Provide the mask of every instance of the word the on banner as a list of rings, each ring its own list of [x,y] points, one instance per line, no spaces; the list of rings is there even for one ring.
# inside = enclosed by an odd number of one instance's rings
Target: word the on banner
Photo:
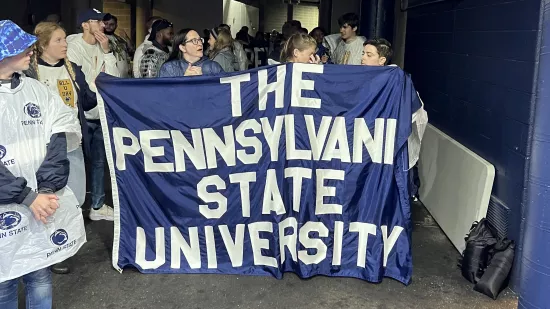
[[[102,75],[96,82],[102,98],[102,123],[109,130],[106,143],[113,182],[114,204],[120,215],[115,222],[113,264],[118,270],[130,265],[145,273],[207,273],[281,276],[285,272],[294,272],[303,278],[318,275],[354,277],[379,283],[385,275],[408,285],[412,270],[410,241],[411,229],[406,172],[408,168],[407,139],[411,132],[411,119],[416,93],[408,76],[400,68],[295,64],[287,64],[225,75],[221,77],[190,77],[135,80],[121,80]]]

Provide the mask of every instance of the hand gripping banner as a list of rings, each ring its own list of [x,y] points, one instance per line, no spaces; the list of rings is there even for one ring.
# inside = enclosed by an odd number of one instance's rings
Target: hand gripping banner
[[[386,276],[408,284],[411,277],[411,224],[407,182],[408,159],[407,140],[411,132],[411,113],[421,107],[410,79],[400,68],[297,64],[287,64],[211,77],[194,77],[124,80],[102,75],[97,80],[100,98],[101,116],[112,180],[115,209],[115,231],[113,266],[119,270],[130,265],[145,273],[198,273],[282,276],[284,272],[293,272],[304,278],[318,275],[353,277],[378,283]]]

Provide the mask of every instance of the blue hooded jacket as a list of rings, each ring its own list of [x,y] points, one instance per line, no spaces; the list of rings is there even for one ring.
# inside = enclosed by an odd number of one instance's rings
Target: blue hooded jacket
[[[169,61],[163,64],[161,68],[159,73],[159,77],[183,77],[189,65],[201,67],[202,69],[203,76],[216,75],[225,71],[222,68],[218,63],[211,60],[206,57],[203,57],[198,61],[192,64],[191,64],[184,59],[176,60]]]

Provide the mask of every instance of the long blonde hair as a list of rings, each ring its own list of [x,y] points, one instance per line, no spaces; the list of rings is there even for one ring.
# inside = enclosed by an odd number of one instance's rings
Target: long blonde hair
[[[58,24],[53,22],[40,22],[35,28],[34,33],[37,38],[37,40],[34,46],[34,50],[32,62],[33,67],[36,72],[36,77],[39,81],[39,75],[38,58],[41,57],[44,51],[44,48],[48,46],[52,37],[53,33],[58,30],[62,30],[66,33],[65,29]],[[79,86],[75,83],[76,77],[71,63],[66,57],[64,60],[64,64],[76,88],[79,90]]]
[[[311,36],[307,34],[303,33],[296,33],[291,36],[285,43],[281,52],[280,58],[281,62],[289,62],[294,56],[294,50],[297,49],[300,51],[304,51],[308,48],[317,48],[317,41]]]
[[[209,56],[210,59],[214,59],[218,53],[219,54],[224,48],[229,48],[232,50],[233,43],[233,39],[230,33],[230,32],[223,28],[220,28],[216,29],[212,29],[210,33],[216,40],[210,51]]]

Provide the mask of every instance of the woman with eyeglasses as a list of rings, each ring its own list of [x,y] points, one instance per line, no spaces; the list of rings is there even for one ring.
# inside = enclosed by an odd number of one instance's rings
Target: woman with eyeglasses
[[[216,75],[224,71],[220,65],[204,56],[203,47],[204,39],[200,36],[198,32],[192,29],[182,29],[174,37],[173,49],[167,61],[162,66],[159,73],[159,77],[199,76],[202,75]]]

